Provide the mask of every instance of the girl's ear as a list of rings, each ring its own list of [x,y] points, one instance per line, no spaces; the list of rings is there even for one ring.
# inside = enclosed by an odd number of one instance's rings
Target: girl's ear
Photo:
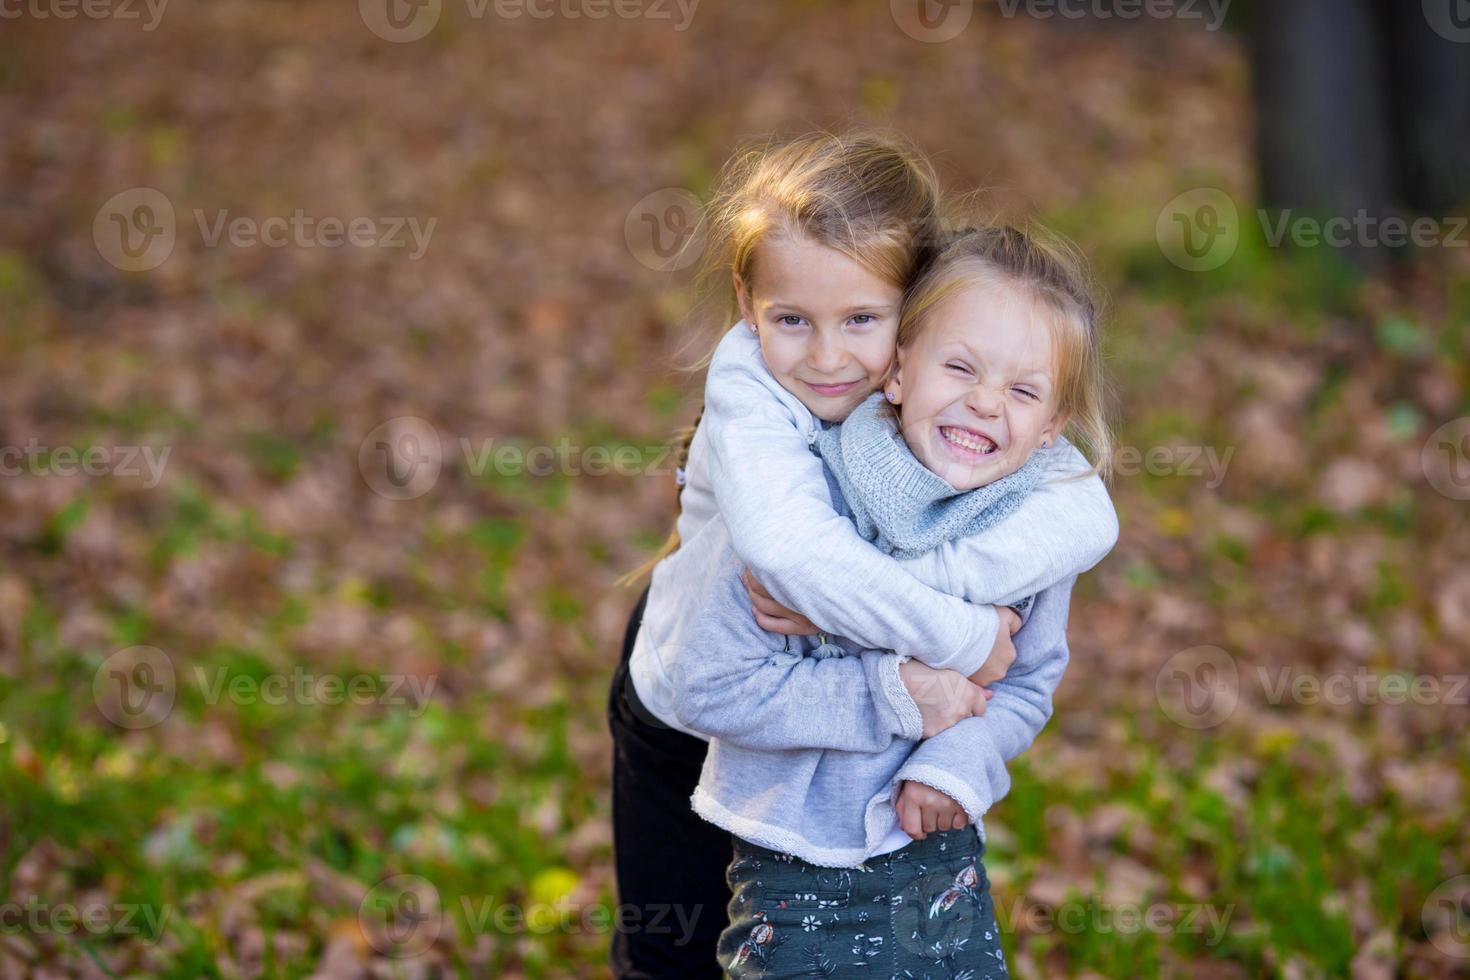
[[[1041,437],[1043,444],[1050,446],[1055,445],[1070,419],[1069,415],[1059,412],[1058,411],[1042,430]]]
[[[756,329],[756,325],[753,313],[752,297],[746,283],[738,273],[732,271],[732,283],[737,303],[742,317],[750,327],[753,333]]]
[[[902,395],[902,387],[901,376],[904,351],[900,348],[896,353],[895,359],[891,364],[885,381],[882,386],[887,401],[893,405],[901,405]]]

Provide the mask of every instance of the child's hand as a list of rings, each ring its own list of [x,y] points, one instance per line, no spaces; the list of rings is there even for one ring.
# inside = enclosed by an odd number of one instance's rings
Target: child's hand
[[[967,825],[968,819],[966,812],[957,802],[947,795],[926,785],[906,780],[902,782],[896,806],[902,830],[915,840],[922,840],[931,832],[961,829]]]
[[[962,719],[983,715],[991,693],[976,686],[965,675],[953,670],[937,670],[911,658],[899,665],[900,677],[919,709],[923,722],[923,738],[929,738],[945,730]]]
[[[1012,635],[1020,628],[1021,622],[1019,615],[1009,607],[996,606],[1001,628],[997,632],[997,637],[988,658],[979,670],[969,676],[969,680],[976,685],[987,686],[1003,678],[1015,660],[1016,656]]]
[[[772,597],[758,581],[748,567],[741,574],[754,609],[756,622],[765,631],[788,635],[814,635],[821,632],[817,626],[800,613],[786,607]]]

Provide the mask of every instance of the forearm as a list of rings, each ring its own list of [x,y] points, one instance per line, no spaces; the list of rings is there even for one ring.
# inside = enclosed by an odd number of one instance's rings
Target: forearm
[[[1004,701],[998,692],[988,705],[984,716],[964,719],[939,734],[920,743],[895,776],[895,782],[910,781],[922,783],[945,793],[962,806],[971,820],[976,822],[1009,791],[1010,778],[1006,763],[1028,749],[1047,721],[1030,707]]]
[[[1086,467],[1086,461],[1074,447],[1065,443],[1052,450],[1058,457],[1048,470],[1047,480],[1034,489],[1011,516],[983,533],[953,540],[922,556],[902,562],[903,567],[921,582],[977,603],[1010,604],[1094,567],[1115,544],[1118,532],[1117,516],[1105,487],[1096,475],[1075,479],[1063,478]]]
[[[1041,593],[1029,623],[1016,635],[1017,663],[1004,679],[991,686],[994,695],[983,716],[964,720],[918,745],[895,778],[927,784],[954,798],[975,821],[1008,791],[1011,780],[1005,764],[1029,748],[1052,715],[1054,693],[1067,666],[1066,618],[1073,578]]]
[[[990,605],[974,605],[909,575],[900,564],[861,539],[850,521],[835,510],[821,462],[809,449],[811,416],[763,370],[752,349],[753,339],[732,331],[718,349],[707,380],[704,425],[708,426],[711,481],[718,508],[729,529],[735,550],[777,600],[801,613],[828,632],[847,637],[862,647],[892,650],[938,668],[952,668],[968,674],[981,667],[994,642],[999,621]]]
[[[826,748],[860,752],[881,752],[896,737],[918,739],[923,731],[919,711],[898,677],[901,656],[876,650],[847,656],[818,658],[784,650],[784,639],[756,628],[738,579],[722,586],[717,598],[700,613],[691,644],[673,661],[674,712],[689,728],[751,748],[770,749]]]

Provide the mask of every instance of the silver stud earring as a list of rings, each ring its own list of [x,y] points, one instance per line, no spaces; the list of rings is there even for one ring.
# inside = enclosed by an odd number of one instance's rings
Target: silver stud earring
[[[887,401],[891,403],[895,401],[896,397],[894,393],[885,391],[885,397]]]

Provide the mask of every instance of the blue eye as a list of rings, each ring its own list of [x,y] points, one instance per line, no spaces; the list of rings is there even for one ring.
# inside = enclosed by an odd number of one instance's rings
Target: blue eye
[[[859,325],[865,325],[877,320],[876,316],[869,314],[859,314],[852,317],[853,321]]]
[[[785,326],[801,326],[802,317],[796,315],[789,314],[776,317],[776,322]]]

